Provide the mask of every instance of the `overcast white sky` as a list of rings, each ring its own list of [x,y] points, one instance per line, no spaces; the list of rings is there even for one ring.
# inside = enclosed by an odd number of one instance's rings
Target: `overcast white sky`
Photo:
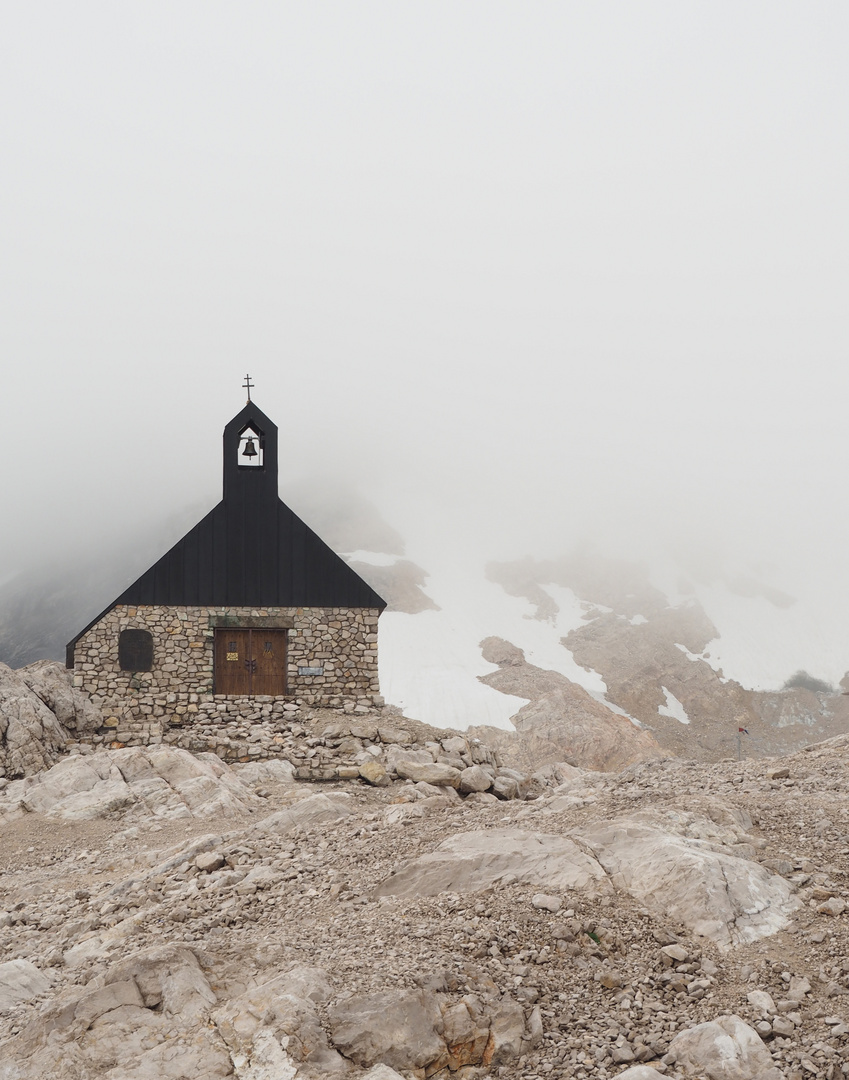
[[[93,2],[7,4],[0,58],[0,218],[2,222],[0,574],[72,542],[220,497],[220,435],[243,401],[242,378],[252,373],[257,403],[281,426],[281,483],[336,474],[369,493],[402,531],[415,527],[411,501],[451,536],[477,523],[491,555],[554,550],[582,531],[673,540],[679,532],[742,551],[842,568],[849,538],[846,494],[849,232],[849,8],[844,2],[465,2]]]

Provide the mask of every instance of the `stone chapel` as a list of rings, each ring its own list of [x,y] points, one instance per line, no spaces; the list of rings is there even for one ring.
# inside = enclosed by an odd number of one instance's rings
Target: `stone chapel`
[[[168,724],[183,724],[248,713],[274,714],[296,699],[310,705],[350,708],[380,706],[377,661],[378,618],[386,602],[281,501],[278,494],[278,428],[251,400],[225,427],[223,439],[224,468],[222,501],[68,644],[66,665],[74,671],[74,685],[85,691],[109,719],[118,739],[135,742],[157,741]]]

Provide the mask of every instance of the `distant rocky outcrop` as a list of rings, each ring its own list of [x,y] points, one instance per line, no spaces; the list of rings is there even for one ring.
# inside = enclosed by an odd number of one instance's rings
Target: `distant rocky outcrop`
[[[849,727],[849,696],[803,684],[771,692],[748,690],[711,665],[708,645],[719,633],[694,597],[671,605],[665,595],[650,582],[647,568],[637,563],[607,560],[585,551],[555,560],[527,559],[487,565],[488,576],[512,595],[524,597],[534,605],[536,618],[544,621],[557,615],[558,606],[546,585],[569,587],[586,607],[582,623],[561,640],[579,665],[599,674],[607,687],[606,699],[639,722],[666,753],[702,760],[790,752],[811,742],[838,735]],[[726,587],[742,596],[761,597],[781,609],[793,605],[793,598],[756,580],[738,575],[724,578]],[[518,726],[542,715],[556,715],[557,707],[549,709],[535,700],[511,719]],[[482,680],[507,693],[521,682],[498,672]],[[536,675],[538,688],[546,685],[543,675]],[[557,673],[549,672],[549,684],[553,688]],[[532,682],[524,696],[532,697]],[[693,589],[682,580],[681,590]]]
[[[664,757],[664,753],[652,734],[637,727],[631,720],[608,709],[581,687],[559,673],[542,669],[527,663],[523,651],[502,639],[492,637],[481,642],[482,656],[488,661],[499,665],[499,671],[479,677],[480,681],[504,693],[531,699],[511,718],[519,737],[512,740],[492,734],[492,728],[480,733],[483,738],[496,741],[503,757],[524,768],[538,768],[550,762],[564,761],[583,768],[605,771],[617,771],[632,763]]]
[[[491,562],[486,565],[486,577],[502,586],[508,594],[528,599],[535,607],[535,618],[546,619],[559,610],[556,602],[544,586],[551,583],[570,587],[583,601],[613,610],[628,619],[661,611],[669,604],[664,594],[649,581],[647,568],[638,562],[606,558],[587,549],[581,549],[557,559],[538,560],[530,557],[510,562]]]

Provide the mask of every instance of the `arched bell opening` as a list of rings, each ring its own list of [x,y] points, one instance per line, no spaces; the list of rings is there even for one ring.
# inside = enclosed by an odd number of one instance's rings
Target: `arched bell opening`
[[[265,445],[264,434],[251,424],[248,424],[239,434],[237,449],[237,463],[239,468],[264,468]]]

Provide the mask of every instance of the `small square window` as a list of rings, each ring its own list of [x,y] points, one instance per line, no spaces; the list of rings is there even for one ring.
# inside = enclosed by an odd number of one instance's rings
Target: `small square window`
[[[119,665],[121,670],[135,672],[152,670],[153,665],[153,639],[151,633],[143,629],[124,629],[119,636]]]

